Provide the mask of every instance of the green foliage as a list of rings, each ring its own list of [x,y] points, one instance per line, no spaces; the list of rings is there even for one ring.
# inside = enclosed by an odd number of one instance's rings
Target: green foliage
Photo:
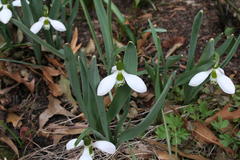
[[[229,121],[227,120],[223,120],[222,117],[218,117],[217,121],[210,122],[212,123],[211,124],[215,129],[216,130],[220,130],[227,127],[229,125]]]
[[[233,135],[233,133],[228,133],[223,129],[226,128],[230,125],[230,122],[227,120],[223,120],[222,117],[218,117],[218,119],[212,122],[211,123],[211,124],[215,130],[216,131],[218,132],[218,136],[220,140],[220,141],[225,147],[229,147],[233,149],[234,150],[238,150],[240,147],[240,138],[239,140],[240,131],[237,131],[239,132],[235,134],[237,135]]]
[[[180,116],[177,116],[173,114],[168,114],[170,115],[165,116],[168,132],[170,136],[169,138],[171,139],[171,144],[178,145],[183,143],[183,141],[187,140],[190,134],[187,131],[184,127],[184,123]],[[162,125],[158,127],[155,132],[158,138],[161,139],[166,139],[167,137],[164,125]]]
[[[198,120],[202,121],[206,119],[208,117],[214,114],[214,111],[208,108],[208,103],[205,101],[200,101],[199,104],[194,104],[196,105],[192,104],[188,105],[189,106],[183,109],[183,113],[190,117],[190,118],[194,120]]]

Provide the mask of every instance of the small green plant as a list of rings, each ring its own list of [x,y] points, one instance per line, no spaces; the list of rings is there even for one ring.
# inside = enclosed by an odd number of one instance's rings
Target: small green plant
[[[237,136],[234,136],[228,133],[225,133],[225,131],[223,129],[229,126],[230,122],[227,120],[222,119],[222,117],[217,117],[219,118],[211,123],[211,124],[215,130],[219,133],[219,138],[221,143],[226,147],[230,147],[234,150],[238,150],[240,147],[240,142],[239,138],[240,132],[239,130],[237,134],[235,135]]]
[[[229,125],[229,121],[227,120],[223,120],[222,117],[218,117],[217,121],[213,121],[211,124],[214,128],[216,130],[220,130],[225,128]]]
[[[212,115],[213,115],[214,111],[213,110],[209,110],[208,107],[208,103],[205,101],[200,101],[199,104],[194,105],[194,104],[187,105],[189,106],[183,109],[184,114],[187,114],[191,119],[195,120],[199,120],[201,121]]]
[[[170,141],[171,139],[171,144],[176,145],[182,144],[183,141],[188,139],[189,135],[189,134],[185,128],[184,127],[184,123],[180,116],[177,116],[173,114],[168,114],[170,115],[165,116],[167,127],[169,135]],[[166,130],[165,132],[165,127],[164,125],[160,125],[156,130],[155,132],[158,138],[161,139],[166,139],[167,137]]]

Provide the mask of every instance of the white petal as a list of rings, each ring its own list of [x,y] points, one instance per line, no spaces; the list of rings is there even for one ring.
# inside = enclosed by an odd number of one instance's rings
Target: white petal
[[[83,153],[82,154],[80,158],[78,159],[81,160],[92,160],[92,157],[89,152],[89,148],[88,147],[84,147]]]
[[[12,14],[11,9],[10,11],[6,5],[3,5],[3,7],[1,11],[0,12],[0,21],[5,24],[7,24],[10,20],[12,16]]]
[[[76,139],[73,139],[69,141],[66,145],[66,149],[69,150],[73,149],[73,148],[81,146],[85,145],[84,144],[83,140],[80,141],[77,146],[75,146],[75,142],[77,141],[77,137]]]
[[[192,77],[189,83],[190,86],[194,86],[194,87],[199,85],[205,80],[206,80],[210,73],[211,73],[212,69],[210,69],[210,70],[197,73],[197,74]]]
[[[115,66],[113,66],[111,70],[111,73],[115,73],[113,72],[117,71],[117,67]]]
[[[117,72],[114,73],[108,76],[101,80],[98,86],[97,90],[97,94],[98,96],[102,96],[108,93],[114,86],[116,82]]]
[[[21,0],[14,0],[12,3],[13,6],[17,7],[21,7],[22,5],[21,4]],[[27,4],[29,4],[29,2],[30,1],[26,0]]]
[[[32,33],[33,32],[35,34],[39,32],[43,26],[45,18],[43,17],[41,17],[38,22],[34,23],[31,27],[30,29]]]
[[[13,6],[17,7],[21,7],[21,0],[14,0],[12,3]]]
[[[93,143],[92,146],[99,149],[100,151],[105,152],[110,154],[114,154],[116,152],[116,148],[115,145],[110,142],[106,141],[97,141]]]
[[[54,29],[61,32],[66,31],[66,29],[63,23],[57,20],[53,20],[49,18],[50,24],[52,25]]]
[[[139,77],[135,75],[126,73],[124,70],[122,73],[124,77],[124,78],[129,86],[130,88],[139,93],[143,93],[147,91],[147,88],[143,80]]]
[[[220,87],[225,93],[230,94],[234,94],[235,92],[235,87],[231,79],[224,74],[224,72],[220,71],[222,70],[216,69],[217,77],[217,82]]]

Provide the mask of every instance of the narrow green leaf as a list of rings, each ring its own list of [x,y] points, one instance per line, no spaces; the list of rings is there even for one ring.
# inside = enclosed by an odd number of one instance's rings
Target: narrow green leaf
[[[21,0],[22,7],[23,13],[23,17],[22,17],[24,24],[28,27],[30,27],[34,22],[32,13],[30,8],[26,1],[27,0]]]
[[[111,122],[113,119],[120,111],[130,96],[131,90],[127,85],[125,85],[117,89],[116,95],[115,95],[111,104],[109,107],[109,111],[107,112],[107,116],[108,122]]]
[[[186,70],[190,70],[192,69],[194,65],[195,51],[196,49],[198,36],[200,28],[202,22],[203,10],[200,10],[196,16],[195,16],[192,28],[191,38],[190,40],[190,44],[188,52],[188,57],[187,66]]]
[[[163,91],[159,97],[156,102],[153,106],[148,114],[143,120],[143,121],[136,125],[136,126],[129,129],[128,129],[122,133],[119,137],[118,143],[123,143],[121,142],[127,141],[136,137],[143,133],[151,124],[157,118],[158,114],[162,108],[163,108],[165,99],[172,83],[176,73],[174,72],[170,77],[168,80],[166,85]]]
[[[38,20],[43,14],[43,1],[39,0],[33,0],[30,2],[30,6],[34,20],[34,21],[38,21]]]
[[[135,44],[136,40],[135,36],[134,34],[128,25],[126,25],[126,19],[123,15],[119,10],[116,5],[112,2],[111,7],[112,11],[115,15],[116,16],[118,21],[123,28],[130,40],[134,42]],[[109,0],[104,0],[104,2],[108,4],[109,2]]]
[[[138,61],[137,54],[137,50],[134,44],[132,43],[134,42],[129,42],[126,49],[124,56],[123,62],[124,64],[124,68],[128,73],[133,74],[137,74]]]
[[[205,62],[211,61],[211,57],[212,59],[215,52],[215,50],[214,43],[215,45],[214,40],[215,39],[210,39],[205,49],[204,49],[199,61],[199,65],[202,64],[207,63]]]
[[[93,0],[98,19],[100,24],[100,27],[103,37],[105,49],[107,61],[108,72],[110,71],[112,66],[113,66],[113,55],[112,53],[114,49],[113,44],[113,38],[111,33],[112,31],[110,29],[108,24],[109,24],[106,12],[102,2],[102,0]]]
[[[233,34],[232,36],[228,37],[223,44],[216,49],[216,51],[221,57],[224,53],[228,53],[227,52],[232,45],[233,47],[233,45],[235,42]]]
[[[240,43],[240,37],[239,35],[234,45],[231,49],[227,55],[227,56],[223,62],[222,62],[220,66],[222,67],[222,68],[226,66],[232,58],[233,56],[236,52]]]
[[[100,57],[100,58],[102,61],[105,67],[106,67],[106,61],[103,55],[103,53],[101,49],[99,40],[97,38],[96,34],[94,30],[93,24],[92,24],[90,16],[86,6],[84,0],[80,0],[80,3],[82,7],[84,14],[88,24],[91,34],[93,38],[93,40],[96,46],[96,48]]]
[[[49,17],[53,19],[57,19],[60,14],[61,13],[59,13],[62,6],[62,1],[60,0],[53,0],[52,5],[49,12]]]

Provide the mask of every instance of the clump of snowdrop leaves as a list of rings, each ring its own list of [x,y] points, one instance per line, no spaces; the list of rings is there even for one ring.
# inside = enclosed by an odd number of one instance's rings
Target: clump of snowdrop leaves
[[[234,94],[235,92],[235,87],[231,79],[225,75],[224,70],[222,68],[218,67],[219,68],[213,68],[207,71],[200,72],[193,76],[189,83],[190,86],[198,86],[206,80],[209,75],[210,75],[210,80],[215,83],[217,82],[217,83],[224,92],[228,94]]]
[[[118,87],[124,85],[126,80],[126,82],[130,88],[139,93],[143,93],[147,91],[147,88],[143,80],[139,77],[135,75],[131,74],[128,73],[124,71],[123,63],[122,62],[118,62],[117,65],[112,67],[112,74],[102,79],[98,86],[97,90],[97,94],[98,96],[102,96],[108,93],[115,85]]]
[[[66,28],[63,23],[57,20],[54,20],[48,17],[48,8],[46,7],[44,7],[44,16],[39,18],[39,20],[31,26],[30,30],[35,34],[36,34],[40,31],[42,27],[46,30],[49,30],[50,29],[50,25],[56,30],[62,32],[66,31]]]
[[[10,8],[10,3],[9,5],[8,0],[0,0],[0,22],[1,22],[5,24],[7,24],[10,20],[12,17],[12,11],[8,8]],[[17,7],[21,7],[21,0],[15,0],[12,2],[12,6]],[[27,0],[26,1],[29,5],[29,1]]]
[[[116,152],[116,148],[115,145],[110,142],[106,141],[97,141],[93,143],[92,142],[90,137],[89,136],[85,136],[76,146],[75,144],[77,140],[78,139],[73,139],[69,141],[66,145],[66,149],[69,150],[70,150],[76,147],[83,146],[84,146],[83,152],[79,160],[92,160],[94,155],[93,147],[94,148],[96,148],[103,152],[105,152],[109,154],[114,154]]]

